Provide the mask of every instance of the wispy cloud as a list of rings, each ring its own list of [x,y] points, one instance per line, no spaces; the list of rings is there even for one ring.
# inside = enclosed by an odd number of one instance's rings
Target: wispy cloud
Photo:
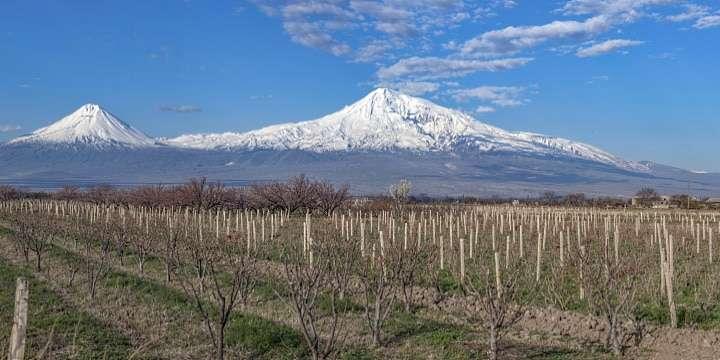
[[[614,18],[616,21],[629,22],[648,15],[646,10],[653,6],[665,5],[678,3],[678,0],[570,0],[559,10],[568,15],[601,15]]]
[[[432,57],[411,57],[399,61],[392,65],[380,68],[377,72],[378,78],[383,80],[407,77],[419,80],[437,79],[459,77],[481,71],[486,71],[490,72],[513,69],[523,66],[534,59],[530,58],[513,58],[486,60],[456,59]]]
[[[642,41],[622,39],[612,39],[595,44],[591,46],[579,49],[576,53],[576,56],[583,58],[588,57],[593,57],[602,55],[610,53],[615,51],[619,49],[630,47],[637,46],[644,43]]]
[[[708,6],[693,4],[685,4],[685,9],[683,12],[672,15],[666,16],[666,19],[673,22],[681,22],[699,19],[710,14],[710,9]]]
[[[166,112],[185,113],[191,113],[200,112],[203,110],[200,107],[191,105],[187,105],[171,106],[166,105],[160,107],[160,111]]]
[[[392,52],[413,41],[416,48],[434,47],[434,43],[431,39],[443,34],[449,29],[462,23],[475,20],[480,13],[486,14],[493,9],[512,8],[517,1],[507,0],[496,0],[480,4],[473,1],[457,0],[250,0],[266,15],[280,18],[286,31],[292,40],[302,45],[323,50],[337,56],[347,56],[359,62],[373,62],[387,52]],[[386,46],[390,43],[401,46]]]
[[[17,125],[0,124],[0,133],[4,133],[17,131],[21,129],[21,126]]]
[[[490,113],[497,111],[495,109],[495,108],[488,106],[481,105],[476,108],[475,112],[479,114]]]
[[[694,21],[693,27],[697,29],[703,29],[720,26],[720,11],[714,11],[709,6],[690,3],[684,4],[685,10],[682,12],[672,15],[666,16],[666,19],[672,22],[679,22]]]
[[[437,91],[440,87],[440,84],[435,82],[411,81],[406,81],[394,83],[390,82],[376,84],[380,87],[386,87],[394,89],[406,94],[414,96],[420,96]]]
[[[693,26],[699,29],[703,29],[720,26],[720,14],[714,14],[716,15],[711,15],[702,17],[697,20]]]
[[[672,60],[676,58],[676,54],[673,52],[661,52],[663,53],[647,55],[650,59],[659,60]]]
[[[456,90],[452,92],[452,96],[458,101],[479,100],[498,106],[505,107],[513,107],[522,105],[528,102],[529,100],[525,98],[526,87],[510,86],[481,86],[467,89]]]
[[[603,16],[596,16],[583,21],[555,21],[541,26],[511,26],[498,30],[486,32],[465,42],[461,50],[464,55],[487,56],[493,56],[516,53],[524,49],[533,47],[552,39],[575,37],[581,38],[607,31],[611,26],[609,19]]]
[[[594,83],[609,81],[609,76],[605,75],[597,75],[599,76],[594,76],[589,80],[585,83],[590,84],[596,84]]]
[[[273,98],[273,95],[271,94],[266,94],[264,95],[253,95],[249,96],[249,99],[252,100],[256,101],[259,100],[269,100]]]

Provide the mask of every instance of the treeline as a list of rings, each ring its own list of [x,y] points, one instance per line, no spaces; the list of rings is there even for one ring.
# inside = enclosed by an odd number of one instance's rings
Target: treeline
[[[302,174],[283,182],[258,183],[242,188],[224,186],[222,183],[209,181],[205,178],[197,178],[180,185],[150,185],[126,189],[105,185],[99,185],[85,189],[69,186],[55,192],[24,192],[10,186],[0,186],[0,201],[24,198],[42,198],[83,201],[99,204],[123,204],[148,207],[187,207],[199,209],[266,209],[275,211],[329,213],[348,204],[351,197],[348,185],[337,187],[330,182],[310,179]],[[364,197],[355,203],[368,210],[384,210],[397,209],[399,204],[408,205],[450,205],[455,204],[486,205],[511,204],[537,206],[613,208],[622,208],[631,206],[631,199],[615,197],[590,197],[583,193],[560,194],[548,191],[534,197],[517,198],[496,196],[488,197],[478,197],[470,196],[437,198],[424,195],[409,195],[411,183],[405,182],[405,194],[397,194],[397,184],[390,188],[389,194]],[[702,201],[685,194],[670,196],[668,204],[675,207],[695,209],[702,207]],[[650,206],[661,198],[655,190],[648,188],[643,188],[634,196],[638,205]]]
[[[538,196],[529,196],[524,198],[504,197],[500,196],[482,197],[467,196],[455,197],[436,198],[425,196],[410,196],[408,201],[411,203],[426,204],[440,203],[445,204],[468,204],[495,205],[513,203],[524,205],[543,206],[591,207],[623,207],[629,205],[629,200],[616,197],[589,197],[583,193],[573,193],[562,195],[552,192],[546,192]]]
[[[142,186],[126,189],[105,185],[100,185],[85,189],[68,186],[58,191],[49,193],[35,192],[23,192],[9,186],[0,186],[0,200],[12,200],[22,198],[45,198],[70,201],[79,201],[102,204],[130,205],[148,207],[185,207],[197,209],[263,209],[293,213],[298,212],[331,213],[348,201],[350,194],[348,185],[337,187],[329,182],[310,179],[303,175],[299,175],[283,182],[260,183],[241,188],[224,186],[221,182],[210,182],[205,178],[197,178],[180,185],[158,185]]]

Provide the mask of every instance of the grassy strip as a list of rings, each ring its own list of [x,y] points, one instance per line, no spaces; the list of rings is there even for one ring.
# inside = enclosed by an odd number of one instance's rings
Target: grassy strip
[[[27,357],[90,359],[109,358],[127,358],[131,353],[132,348],[129,339],[90,315],[69,305],[41,281],[32,276],[32,272],[25,268],[9,264],[0,258],[0,324],[12,324],[14,308],[14,297],[16,278],[21,277],[28,279],[30,287],[27,342],[26,353]],[[0,343],[5,344],[9,341],[10,331],[1,331],[0,336]]]
[[[270,359],[285,358],[289,359],[301,356],[305,350],[303,346],[301,335],[292,328],[252,314],[236,313],[228,326],[226,342],[228,346],[233,347],[238,346],[251,353],[253,358],[263,358]],[[141,277],[124,271],[111,270],[104,280],[102,286],[126,289],[136,295],[139,300],[147,303],[156,302],[173,311],[197,313],[193,300],[189,298],[181,291],[164,285],[150,279]],[[51,256],[58,258],[67,263],[82,261],[81,256],[67,249],[56,246],[50,252]]]

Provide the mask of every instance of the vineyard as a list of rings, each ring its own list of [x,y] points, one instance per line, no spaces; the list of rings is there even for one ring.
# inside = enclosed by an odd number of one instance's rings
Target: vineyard
[[[10,328],[15,277],[31,279],[27,353],[30,358],[127,359],[343,358],[348,359],[423,358],[533,358],[542,359],[667,358],[719,358],[720,352],[720,255],[715,242],[720,235],[720,213],[707,211],[602,209],[493,205],[405,205],[381,209],[355,204],[340,208],[277,210],[239,208],[165,207],[43,199],[0,202],[0,320]],[[0,335],[7,345],[9,330]]]

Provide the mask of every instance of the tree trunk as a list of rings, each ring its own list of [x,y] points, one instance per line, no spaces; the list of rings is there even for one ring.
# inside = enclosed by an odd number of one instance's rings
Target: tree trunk
[[[224,326],[220,325],[218,330],[217,349],[216,351],[218,360],[224,360],[224,333],[225,331]]]
[[[497,329],[494,327],[496,326],[491,326],[489,330],[489,345],[490,347],[488,351],[488,358],[491,360],[497,360],[498,356],[497,332]]]
[[[610,315],[609,320],[609,329],[608,340],[609,344],[608,344],[612,351],[614,355],[618,356],[622,355],[622,344],[619,338],[618,329],[618,323],[616,315]]]

